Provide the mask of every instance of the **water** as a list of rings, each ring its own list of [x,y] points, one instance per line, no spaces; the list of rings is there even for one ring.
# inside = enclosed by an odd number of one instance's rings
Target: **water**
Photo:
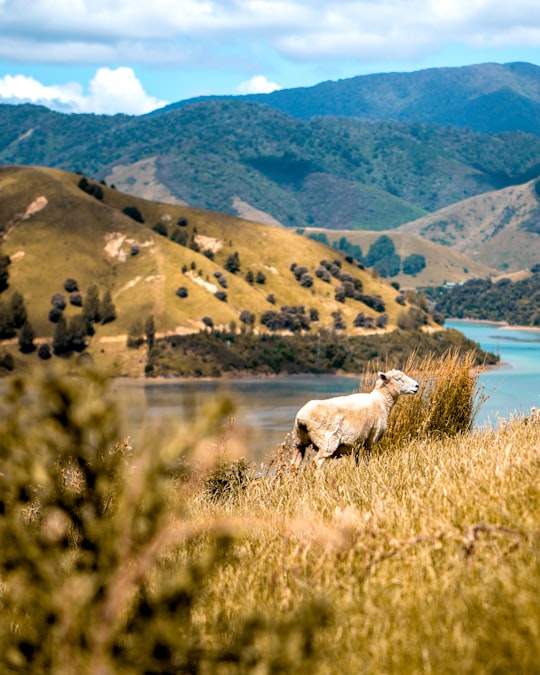
[[[277,447],[291,430],[296,412],[309,399],[358,392],[359,377],[320,376],[284,376],[272,378],[258,377],[224,380],[186,381],[181,380],[161,381],[117,380],[115,388],[123,405],[124,427],[126,434],[136,439],[144,428],[155,427],[162,433],[169,429],[185,424],[190,414],[201,415],[205,404],[220,392],[232,393],[236,404],[234,427],[243,438],[249,458],[260,461]],[[540,406],[540,331],[501,328],[498,324],[478,322],[448,321],[445,326],[456,328],[488,351],[500,354],[502,365],[488,370],[480,376],[479,385],[482,393],[488,397],[479,412],[476,422],[478,426],[493,425],[501,418],[507,418],[515,414],[528,414],[532,405]]]
[[[479,426],[489,425],[493,426],[499,418],[508,418],[513,415],[527,415],[532,406],[540,407],[540,330],[531,330],[503,327],[496,323],[454,320],[445,322],[446,327],[457,329],[476,342],[485,350],[500,355],[500,365],[485,371],[479,378],[479,384],[485,394],[489,397],[480,410],[476,421]]]

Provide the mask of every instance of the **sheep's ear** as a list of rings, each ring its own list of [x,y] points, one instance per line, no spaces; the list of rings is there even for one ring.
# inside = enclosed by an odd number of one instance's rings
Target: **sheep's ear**
[[[385,373],[379,370],[378,375],[382,380],[386,381],[387,379],[387,377]]]

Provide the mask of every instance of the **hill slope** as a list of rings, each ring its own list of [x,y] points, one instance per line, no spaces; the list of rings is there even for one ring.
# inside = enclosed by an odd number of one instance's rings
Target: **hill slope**
[[[0,164],[40,164],[77,172],[114,184],[125,192],[155,200],[187,203],[196,207],[237,215],[247,207],[289,227],[313,226],[334,229],[390,229],[460,200],[531,179],[540,174],[540,137],[521,133],[485,135],[468,130],[413,123],[371,122],[327,117],[301,121],[262,105],[243,101],[204,102],[152,117],[64,115],[33,106],[0,106],[0,123],[4,132],[0,141]]]
[[[143,321],[153,315],[158,332],[182,333],[201,330],[209,318],[217,328],[234,322],[240,327],[242,311],[253,315],[256,330],[265,330],[259,320],[268,309],[279,313],[282,307],[304,307],[300,313],[314,329],[335,327],[335,312],[339,312],[345,333],[358,334],[363,329],[353,327],[354,318],[361,312],[375,320],[382,314],[366,304],[373,295],[381,298],[390,326],[395,326],[398,314],[403,308],[396,300],[396,291],[385,283],[346,261],[343,255],[285,229],[267,226],[216,213],[135,198],[104,186],[93,186],[102,190],[103,198],[98,200],[78,187],[81,176],[52,169],[29,167],[0,167],[0,230],[3,234],[2,252],[10,256],[9,287],[0,298],[7,301],[15,290],[23,295],[32,325],[38,336],[51,337],[56,326],[48,319],[52,295],[60,292],[67,296],[63,283],[69,278],[76,280],[83,297],[91,284],[97,284],[101,295],[109,289],[117,311],[117,320],[98,327],[96,340],[118,336],[124,341],[136,318]],[[337,274],[347,273],[364,295],[362,300],[348,297],[339,303],[335,298],[336,289],[345,282],[329,274],[325,282],[314,273],[323,259],[338,260]],[[122,212],[127,207],[137,211],[145,222],[138,222]],[[68,304],[64,312],[67,318],[79,314],[81,308]],[[305,267],[306,277],[298,274],[299,267]],[[231,257],[239,269],[231,271]],[[295,262],[298,268],[296,276],[291,269]],[[179,288],[185,289],[180,298],[177,292]]]
[[[497,275],[496,268],[478,262],[448,246],[441,245],[419,236],[396,230],[382,232],[364,231],[350,231],[342,230],[334,231],[318,230],[309,228],[304,232],[308,237],[312,233],[325,233],[330,244],[334,245],[344,238],[351,244],[360,246],[363,256],[367,255],[372,245],[383,235],[387,236],[393,241],[396,253],[401,257],[402,262],[409,256],[415,254],[423,256],[425,260],[425,268],[414,275],[403,273],[403,269],[397,274],[386,280],[399,283],[402,289],[407,289],[432,286],[441,286],[447,283],[461,283],[469,279],[491,277]]]
[[[382,120],[411,121],[470,128],[481,133],[495,133],[520,130],[529,133],[540,134],[540,67],[527,63],[490,63],[451,68],[435,68],[406,73],[390,73],[366,75],[334,81],[327,81],[314,86],[274,91],[268,94],[254,94],[241,97],[223,97],[259,102],[296,117],[306,119],[317,116],[345,116],[365,120]],[[197,101],[209,100],[207,97],[173,103],[152,116]]]
[[[480,195],[447,207],[427,216],[401,226],[399,232],[413,234],[447,246],[451,246],[454,250],[465,254],[480,263],[500,269],[517,270],[525,268],[529,269],[540,262],[540,214],[539,181],[532,180],[527,183]]]

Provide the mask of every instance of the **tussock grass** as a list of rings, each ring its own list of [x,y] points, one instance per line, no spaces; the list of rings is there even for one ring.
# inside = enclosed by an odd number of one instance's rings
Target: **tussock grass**
[[[41,380],[16,379],[6,399],[0,445],[3,469],[0,479],[0,601],[4,621],[0,623],[0,663],[2,672],[122,673],[143,672],[238,673],[535,673],[540,662],[540,525],[540,422],[518,416],[493,429],[477,431],[436,425],[415,413],[415,433],[405,434],[405,422],[398,423],[394,443],[379,450],[367,464],[346,457],[315,470],[310,464],[294,475],[286,470],[288,455],[274,456],[270,470],[256,476],[241,456],[224,464],[224,453],[234,447],[233,439],[219,431],[230,412],[229,401],[218,401],[204,420],[195,420],[174,439],[152,438],[135,447],[115,442],[114,406],[101,379],[94,374],[87,383],[56,374]],[[436,420],[463,406],[435,405],[438,377],[424,378],[423,407]],[[215,449],[217,464],[207,462],[209,445]]]

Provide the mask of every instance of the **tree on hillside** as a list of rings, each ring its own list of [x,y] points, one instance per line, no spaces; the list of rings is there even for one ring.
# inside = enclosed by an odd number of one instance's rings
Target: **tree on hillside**
[[[8,284],[9,275],[8,268],[11,263],[9,256],[0,254],[0,293],[9,287],[9,282]]]
[[[414,253],[406,257],[403,262],[403,273],[409,275],[415,276],[420,272],[426,267],[426,260],[424,255]]]
[[[239,255],[236,251],[228,257],[223,267],[228,271],[234,274],[240,271],[240,264]]]
[[[70,349],[81,353],[87,346],[86,340],[88,324],[84,316],[79,314],[70,318],[68,329],[68,334]]]
[[[15,334],[13,323],[12,314],[10,306],[4,301],[0,301],[0,339],[7,339],[13,337]]]
[[[14,327],[18,329],[21,328],[27,319],[27,312],[24,301],[23,296],[19,292],[15,291],[12,295],[10,301],[12,315],[12,319]]]
[[[23,324],[19,333],[18,339],[19,349],[23,354],[32,353],[36,348],[34,344],[34,338],[35,336],[34,331],[29,321],[25,320]]]
[[[153,316],[152,315],[147,318],[145,323],[144,332],[146,337],[146,341],[149,349],[153,347],[155,340],[155,325]]]
[[[104,294],[103,298],[100,305],[99,313],[101,317],[101,323],[104,324],[114,321],[116,318],[116,309],[114,303],[113,303],[111,294],[108,289]]]
[[[381,277],[390,277],[395,276],[399,273],[401,266],[401,257],[396,253],[394,243],[388,235],[381,235],[371,246],[368,253],[365,258],[365,264],[369,267],[373,267],[377,270]]]
[[[71,346],[67,323],[65,318],[61,316],[57,323],[53,337],[52,345],[54,353],[58,356],[61,356],[67,354],[71,351]]]
[[[123,209],[123,213],[139,223],[144,223],[144,219],[141,213],[137,207],[133,206],[128,206]]]
[[[83,301],[83,315],[88,323],[89,324],[99,322],[101,318],[99,292],[97,285],[91,284]]]

